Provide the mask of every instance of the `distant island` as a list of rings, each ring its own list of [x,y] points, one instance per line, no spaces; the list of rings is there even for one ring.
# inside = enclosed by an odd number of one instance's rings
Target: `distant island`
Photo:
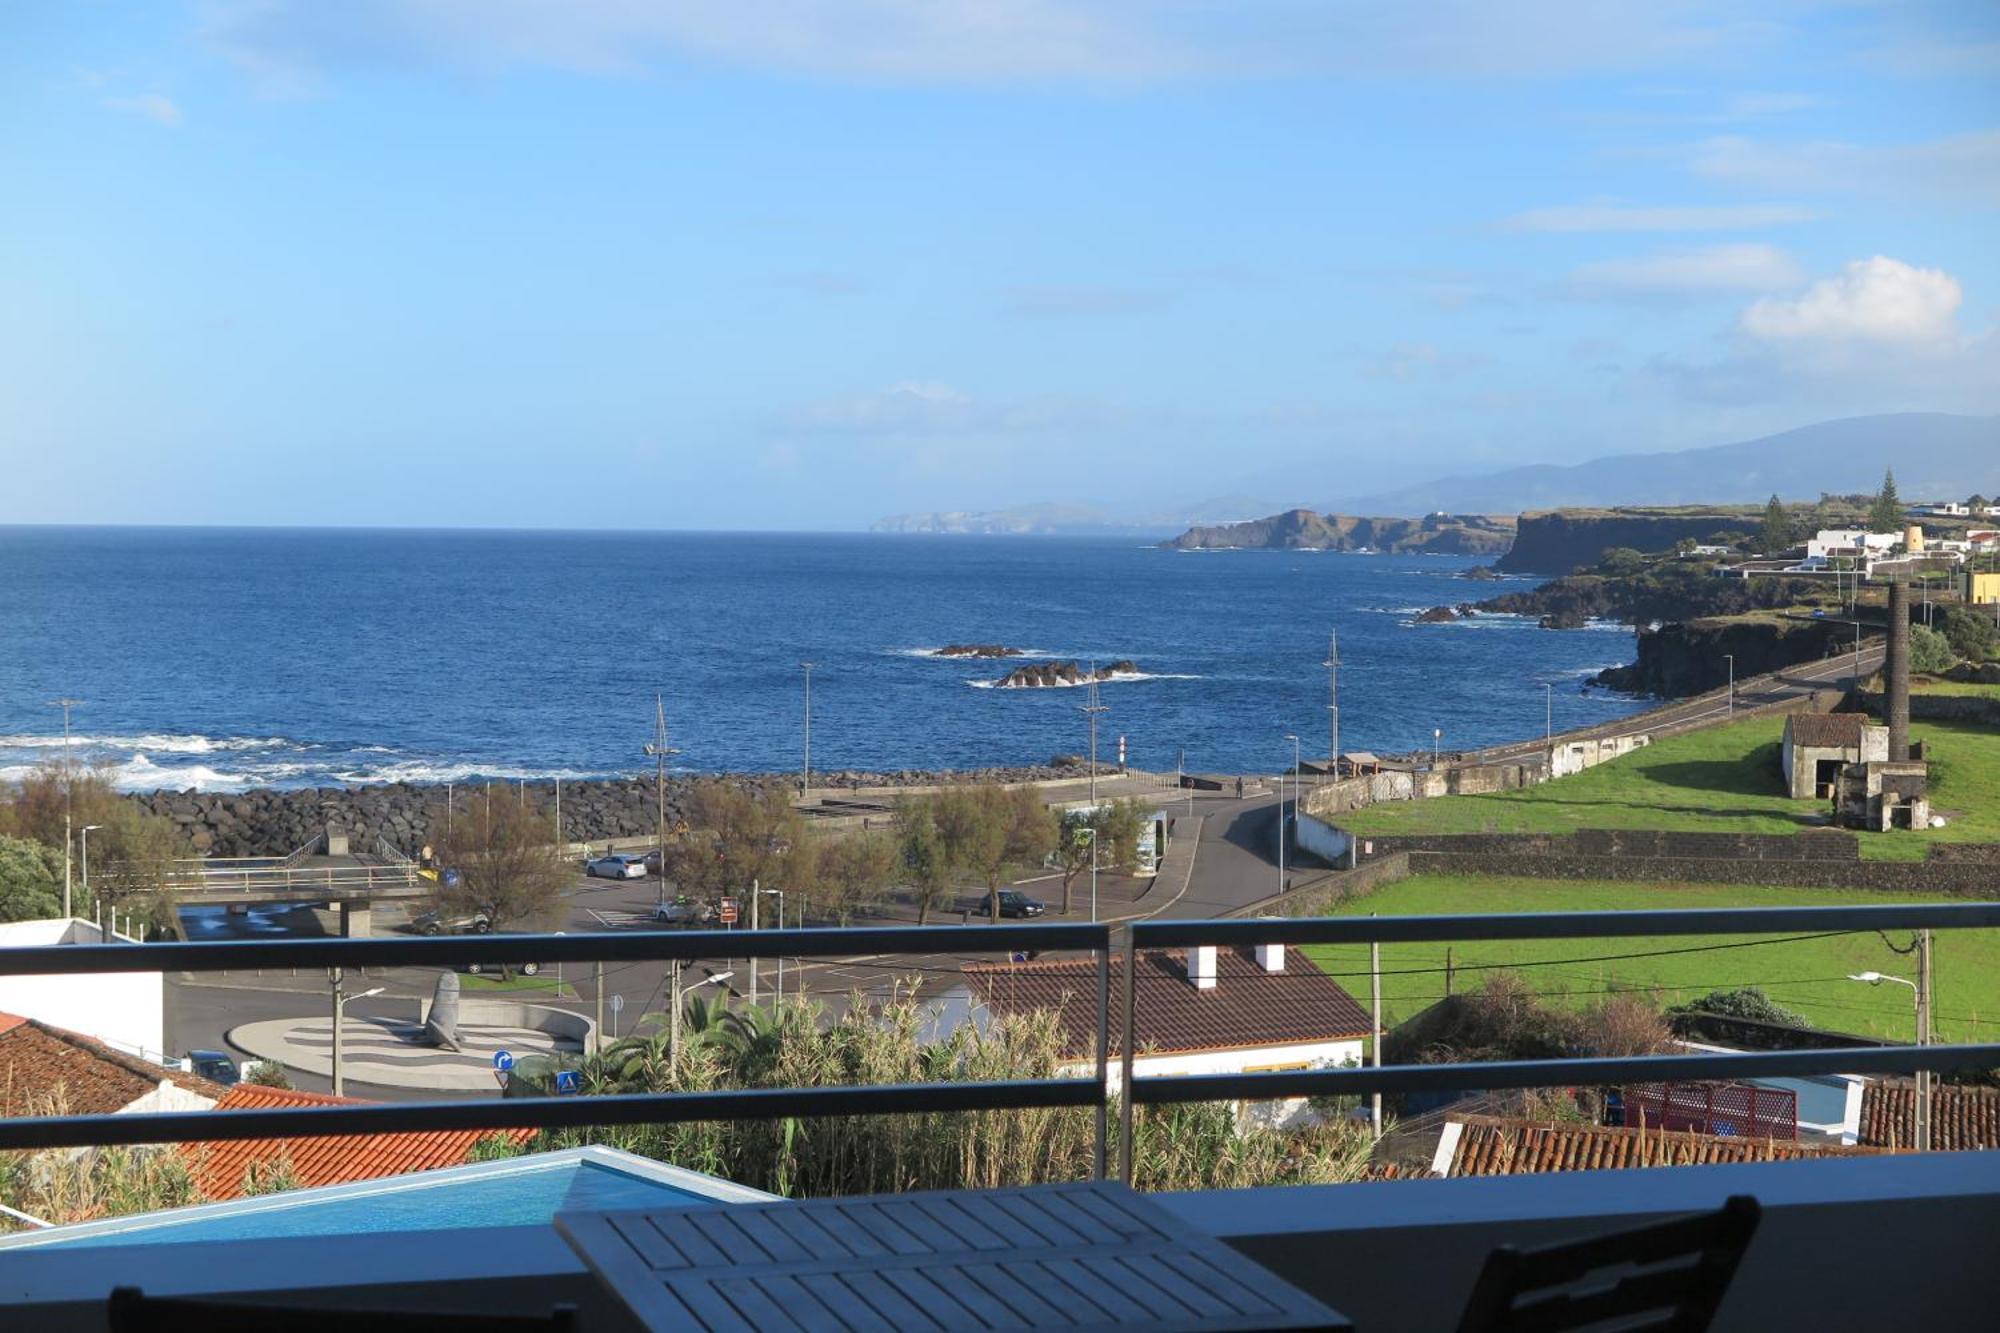
[[[1513,546],[1518,521],[1513,516],[1432,514],[1419,518],[1357,517],[1297,509],[1242,523],[1194,527],[1161,545],[1174,550],[1274,549],[1501,556]]]
[[[951,644],[930,651],[928,655],[940,658],[963,659],[1001,659],[1024,656],[1023,650],[994,644]]]

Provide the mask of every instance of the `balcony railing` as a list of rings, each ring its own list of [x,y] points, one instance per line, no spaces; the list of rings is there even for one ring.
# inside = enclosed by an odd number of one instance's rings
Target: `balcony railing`
[[[1090,952],[1096,959],[1095,1069],[1091,1077],[706,1092],[484,1099],[228,1113],[190,1112],[44,1117],[0,1121],[0,1150],[412,1131],[582,1127],[594,1125],[1037,1108],[1091,1108],[1097,1117],[1096,1172],[1107,1172],[1113,1102],[1122,1114],[1118,1171],[1131,1180],[1132,1119],[1138,1105],[1423,1091],[1479,1090],[1842,1073],[1942,1072],[2000,1066],[2000,1044],[1909,1045],[1737,1054],[1536,1060],[1163,1077],[1134,1077],[1135,962],[1139,950],[1212,945],[1383,943],[2000,928],[2000,903],[1140,922],[1123,929],[1121,1002],[1114,1022],[1111,991],[1114,928],[1099,924],[1056,924],[313,940],[0,948],[0,976],[312,967],[459,966],[472,963],[640,962],[705,959],[1008,953],[1016,950]],[[1127,1095],[1115,1097],[1108,1067],[1115,1038]]]

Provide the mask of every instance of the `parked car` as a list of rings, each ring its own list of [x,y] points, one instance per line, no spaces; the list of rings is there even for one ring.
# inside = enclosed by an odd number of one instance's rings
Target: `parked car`
[[[661,903],[654,908],[652,913],[654,921],[677,926],[699,926],[713,923],[717,912],[712,904],[681,894],[669,902]]]
[[[1044,903],[1017,890],[1006,889],[999,892],[999,916],[1004,917],[1030,918],[1042,915],[1047,911]],[[992,895],[991,893],[981,897],[975,909],[976,914],[991,916],[993,910]]]
[[[189,1071],[220,1085],[229,1086],[239,1082],[241,1074],[236,1062],[225,1053],[206,1049],[189,1051],[184,1061]]]
[[[501,974],[504,966],[500,964],[472,962],[464,965],[459,969],[471,975]],[[508,965],[519,974],[532,977],[539,974],[542,966],[539,962],[530,962]]]
[[[647,869],[644,858],[637,854],[611,853],[586,861],[585,874],[590,877],[598,877],[616,879],[633,879],[646,877]]]
[[[448,916],[434,908],[412,919],[412,928],[422,934],[434,936],[446,933],[462,933],[485,934],[491,932],[491,920],[483,913]]]

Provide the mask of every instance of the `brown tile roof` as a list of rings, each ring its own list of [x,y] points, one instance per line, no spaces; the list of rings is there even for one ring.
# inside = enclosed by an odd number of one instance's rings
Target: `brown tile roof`
[[[495,1134],[524,1145],[536,1136],[532,1128],[495,1131],[439,1131],[322,1136],[304,1138],[191,1143],[181,1145],[206,1197],[216,1201],[241,1197],[246,1169],[251,1163],[270,1164],[287,1158],[301,1187],[341,1184],[464,1164],[476,1143]],[[242,1083],[231,1088],[215,1109],[220,1112],[360,1104],[356,1099]]]
[[[1338,983],[1288,946],[1282,972],[1267,973],[1247,950],[1217,948],[1217,985],[1200,991],[1187,981],[1185,950],[1148,950],[1139,955],[1134,999],[1136,1048],[1158,1054],[1240,1049],[1367,1037],[1369,1017]],[[1096,964],[1086,959],[1005,964],[969,964],[963,971],[978,1001],[996,1015],[1016,1015],[1041,1010],[1057,1011],[1068,1036],[1068,1052],[1078,1056],[1094,1053],[1096,1038]],[[1111,959],[1113,995],[1121,985],[1122,954]]]
[[[60,1096],[62,1112],[75,1115],[117,1113],[154,1090],[164,1081],[211,1100],[221,1099],[226,1089],[198,1075],[167,1069],[115,1050],[87,1036],[32,1019],[6,1015],[0,1025],[0,1117],[10,1118],[49,1113],[50,1098]]]
[[[1790,715],[1787,720],[1788,733],[1795,745],[1829,748],[1858,748],[1862,740],[1862,730],[1868,715],[1860,713],[1838,713],[1824,714],[1800,713]]]
[[[1814,1159],[1834,1156],[1875,1155],[1883,1150],[1801,1142],[1713,1136],[1689,1132],[1530,1121],[1498,1117],[1466,1116],[1454,1121],[1463,1127],[1447,1175],[1454,1178],[1590,1170]]]
[[[1934,1089],[1933,1105],[1932,1144],[1935,1150],[2000,1149],[2000,1089],[1982,1086],[1938,1085]],[[1864,1086],[1859,1136],[1860,1142],[1887,1148],[1908,1149],[1914,1144],[1915,1106],[1915,1083],[1909,1080],[1877,1080]]]

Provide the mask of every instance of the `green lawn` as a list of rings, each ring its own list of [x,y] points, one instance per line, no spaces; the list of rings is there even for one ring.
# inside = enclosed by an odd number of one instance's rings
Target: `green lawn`
[[[1450,945],[1457,992],[1477,989],[1493,964],[1529,964],[1515,969],[1538,991],[1557,1003],[1593,1004],[1611,989],[1643,989],[1664,1007],[1722,990],[1754,985],[1821,1027],[1904,1040],[1914,1035],[1911,991],[1890,982],[1876,987],[1844,980],[1849,974],[1871,970],[1914,978],[1915,957],[1897,953],[1871,932],[1811,940],[1748,936],[1473,942]],[[1665,884],[1652,885],[1416,876],[1346,906],[1336,915],[1392,915],[1722,907],[1878,905],[1925,901],[1923,897],[1850,891]],[[2000,1030],[2000,931],[1940,931],[1935,934],[1936,1029],[1941,1039],[1991,1041]],[[1390,1023],[1403,1021],[1445,994],[1443,944],[1382,945],[1384,1007]],[[1368,947],[1357,945],[1311,947],[1304,951],[1366,1007],[1369,998]],[[1640,958],[1606,957],[1740,943],[1741,947]],[[1895,945],[1908,946],[1912,931],[1888,932]]]
[[[1385,803],[1338,817],[1340,826],[1363,835],[1502,832],[1571,832],[1579,829],[1618,828],[1783,834],[1822,824],[1826,803],[1792,800],[1784,793],[1779,764],[1783,719],[1762,718],[1675,736],[1573,776],[1528,788],[1492,794]],[[2000,841],[2000,732],[1970,724],[1914,723],[1913,736],[1932,743],[1931,807],[1950,821],[1945,829],[1864,837],[1863,856],[1886,859],[1919,859],[1928,841]]]
[[[2000,684],[1985,684],[1936,680],[1919,680],[1912,683],[1913,692],[1927,694],[1972,697],[2000,700]]]
[[[552,970],[546,970],[536,976],[524,976],[517,972],[503,980],[497,972],[476,975],[460,973],[461,989],[468,993],[519,991],[538,991],[557,992],[560,984],[561,995],[555,998],[573,998],[573,988],[561,983]]]

